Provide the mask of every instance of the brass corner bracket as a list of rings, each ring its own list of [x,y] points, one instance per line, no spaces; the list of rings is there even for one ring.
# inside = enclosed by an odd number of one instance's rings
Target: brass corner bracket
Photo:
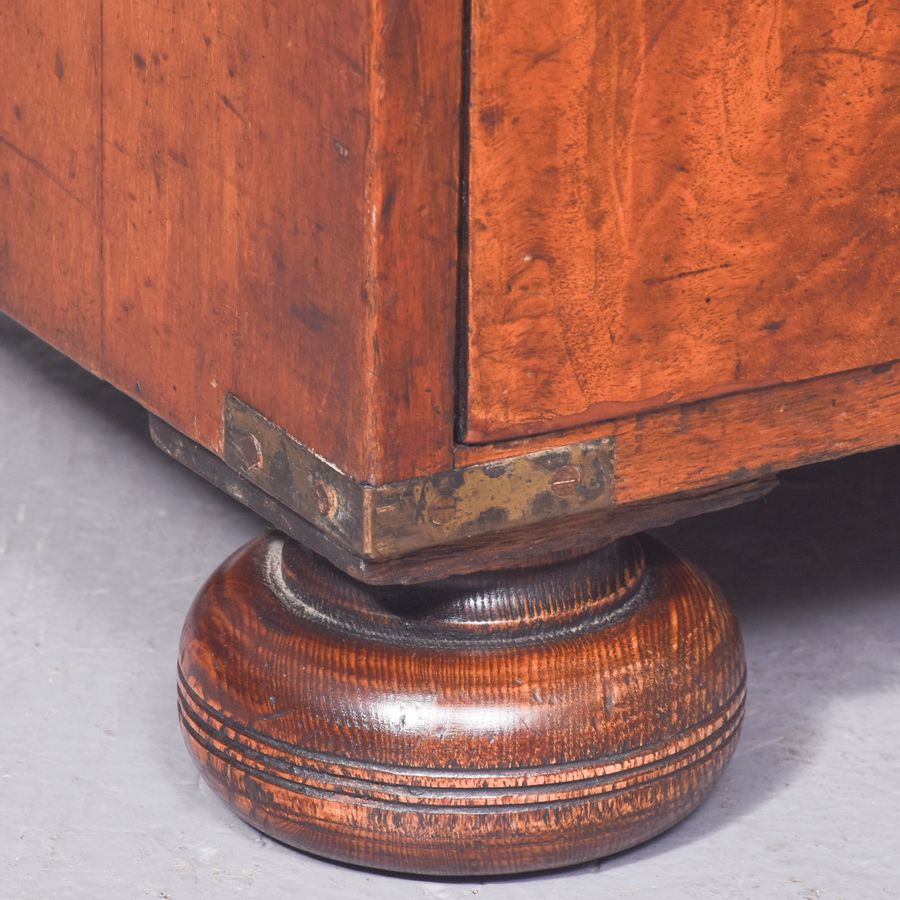
[[[251,407],[230,394],[225,405],[225,463],[245,479],[279,501],[358,556],[368,560],[391,559],[436,546],[447,545],[612,506],[614,447],[612,439],[600,439],[388,484],[372,485],[360,482],[339,471]]]
[[[415,584],[469,572],[528,565],[538,554],[587,552],[620,536],[703,512],[725,508],[764,495],[774,484],[773,479],[760,479],[622,506],[614,502],[614,440],[598,439],[389,484],[363,484],[335,468],[239,399],[229,395],[226,402],[224,460],[155,416],[150,417],[150,433],[160,449],[347,573],[370,584]]]

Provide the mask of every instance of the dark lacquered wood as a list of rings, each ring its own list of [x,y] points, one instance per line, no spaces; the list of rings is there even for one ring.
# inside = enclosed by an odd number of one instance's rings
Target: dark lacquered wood
[[[645,840],[677,822],[705,797],[733,751],[743,712],[745,669],[737,624],[717,589],[691,566],[650,538],[625,539],[587,556],[542,558],[533,569],[464,577],[415,588],[366,588],[275,532],[252,543],[229,560],[201,591],[186,622],[180,653],[180,712],[187,744],[207,780],[241,817],[281,840],[316,854],[390,870],[451,875],[515,872],[564,865],[603,856]]]

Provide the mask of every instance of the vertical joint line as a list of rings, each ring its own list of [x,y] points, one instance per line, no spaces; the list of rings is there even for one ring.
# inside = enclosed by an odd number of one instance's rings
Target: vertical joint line
[[[456,352],[456,440],[464,442],[467,428],[469,280],[469,215],[470,141],[471,70],[472,62],[472,0],[462,0],[462,20],[460,102],[459,194],[458,217],[458,260]]]
[[[104,0],[98,0],[99,4],[99,130],[99,194],[98,198],[99,238],[99,326],[100,330],[99,341],[99,371],[106,371],[105,359],[106,347],[106,285],[105,234],[106,212],[105,184],[106,178],[105,155],[105,35]]]

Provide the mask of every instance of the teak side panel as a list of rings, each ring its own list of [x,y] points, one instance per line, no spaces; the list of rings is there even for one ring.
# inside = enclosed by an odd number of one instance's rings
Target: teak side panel
[[[257,73],[237,70],[237,47],[228,30],[239,23],[225,15],[227,5],[195,5],[190,16],[184,4],[136,4],[119,0],[106,3],[104,30],[106,82],[104,112],[108,148],[105,163],[105,254],[107,274],[104,376],[208,447],[217,447],[224,393],[235,388],[235,370],[240,349],[238,296],[243,292],[247,313],[257,304],[247,284],[255,273],[262,284],[271,276],[271,253],[243,278],[255,235],[268,234],[269,221],[261,221],[255,208],[257,191],[268,197],[265,181],[277,173],[248,167],[251,131],[242,121],[238,104]],[[229,65],[235,76],[227,88]],[[277,219],[281,210],[272,209],[268,214]]]
[[[686,0],[675,2],[571,0],[540,16],[526,0],[481,0],[473,6],[472,31],[467,440],[477,442],[535,434],[678,402],[843,371],[900,357],[897,203],[900,192],[900,12],[883,3]]]
[[[100,0],[72,0],[63,4],[31,2],[4,2],[0,8],[2,47],[0,54],[0,307],[67,354],[96,370],[100,355],[100,198],[101,194],[100,57]]]
[[[277,6],[258,0],[248,3],[148,5],[109,0],[105,14],[107,166],[107,282],[105,375],[190,436],[221,454],[223,397],[232,392],[346,472],[364,480],[391,480],[450,465],[452,380],[457,148],[461,23],[448,3],[446,12],[426,14],[422,2],[384,5],[381,0]]]

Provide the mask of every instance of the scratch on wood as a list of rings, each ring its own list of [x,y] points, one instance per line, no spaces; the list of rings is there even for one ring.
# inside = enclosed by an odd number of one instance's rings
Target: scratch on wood
[[[231,112],[245,125],[250,125],[245,118],[235,106],[228,96],[224,94],[220,94],[220,98],[224,106]]]
[[[650,286],[701,275],[709,272],[731,268],[731,263],[727,262],[719,265],[681,272],[672,275],[645,279],[643,283]]]
[[[27,163],[42,173],[61,190],[82,207],[87,208],[84,202],[72,191],[50,170],[39,160],[24,151],[4,135],[0,134],[0,145],[5,146]]]

